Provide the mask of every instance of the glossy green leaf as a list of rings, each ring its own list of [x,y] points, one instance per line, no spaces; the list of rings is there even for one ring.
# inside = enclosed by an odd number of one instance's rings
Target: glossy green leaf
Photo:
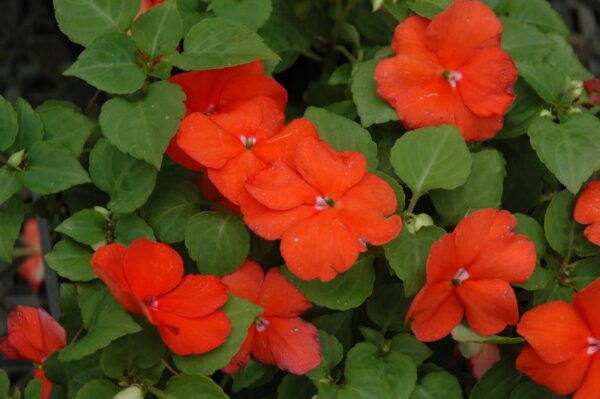
[[[24,148],[29,148],[37,142],[42,140],[44,133],[44,128],[40,117],[27,101],[22,98],[18,98],[15,103],[15,111],[17,112],[17,116],[19,128],[15,141],[11,147],[10,152],[16,152]]]
[[[6,150],[14,143],[19,129],[17,113],[10,102],[5,99],[1,94],[0,97],[0,150]]]
[[[426,375],[421,379],[419,381],[413,393],[410,398],[415,399],[446,398],[444,399],[459,399],[463,398],[461,387],[455,376],[446,372],[441,371],[439,372],[433,372]]]
[[[134,21],[131,31],[131,35],[138,47],[149,60],[154,60],[159,56],[175,50],[183,34],[182,20],[176,6],[171,2],[157,4]]]
[[[396,141],[391,150],[391,162],[397,175],[410,187],[414,195],[421,195],[433,189],[442,189],[451,190],[464,184],[467,180],[471,171],[471,156],[462,136],[457,127],[446,125],[436,127],[419,129],[406,133]]]
[[[181,374],[170,379],[164,392],[166,394],[165,399],[228,399],[228,397],[218,385],[213,380],[208,377],[197,375],[191,375]]]
[[[235,393],[239,392],[244,389],[247,388],[261,380],[266,374],[267,366],[251,358],[250,357],[250,361],[236,373],[233,376],[232,391]]]
[[[260,59],[265,60],[278,60],[279,58],[274,52],[267,47],[259,35],[243,24],[226,19],[218,18],[206,18],[198,23],[189,31],[184,40],[184,52],[173,56],[174,65],[184,70],[205,70],[237,65]]]
[[[452,0],[405,0],[409,8],[416,13],[421,16],[431,19],[436,15],[446,9],[452,2]]]
[[[183,103],[185,96],[180,86],[164,81],[149,84],[145,98],[136,101],[132,101],[119,97],[114,98],[106,102],[102,107],[99,121],[103,132],[110,142],[121,151],[129,154],[135,158],[144,160],[160,170],[163,156],[170,139],[174,135],[185,112],[185,107]]]
[[[479,334],[474,331],[469,327],[464,324],[460,324],[451,331],[452,338],[458,342],[468,343],[491,344],[518,344],[524,342],[524,339],[520,337],[509,337],[494,335],[486,336]]]
[[[409,300],[405,298],[402,292],[402,285],[398,283],[392,283],[378,286],[371,297],[367,300],[367,314],[372,321],[379,326],[382,332],[393,331],[401,331],[406,330],[405,319],[406,313],[410,304]]]
[[[557,124],[547,117],[540,117],[533,122],[528,131],[532,146],[536,151],[540,159],[555,176],[562,183],[574,194],[578,192],[584,182],[590,177],[592,173],[600,168],[600,121],[592,115],[584,114],[577,114],[569,118],[565,123]]]
[[[534,244],[537,257],[539,259],[545,254],[546,250],[546,242],[545,237],[544,230],[540,224],[533,218],[529,216],[518,213],[513,214],[515,215],[517,222],[516,233],[526,235]]]
[[[501,21],[503,26],[502,37],[502,46],[510,55],[518,68],[522,62],[527,62],[533,59],[541,59],[553,49],[554,45],[553,41],[534,27],[515,18],[502,18]]]
[[[0,169],[0,205],[10,198],[21,188],[22,184],[17,171],[8,167],[9,166],[5,166]]]
[[[96,186],[110,195],[111,200],[108,204],[108,208],[117,213],[130,213],[142,206],[148,199],[154,188],[156,181],[157,171],[150,165],[121,152],[105,139],[100,139],[90,153],[90,163],[89,170],[92,180]]]
[[[102,368],[105,374],[111,378],[118,379],[125,375],[138,375],[144,370],[159,364],[166,350],[165,346],[156,329],[152,328],[146,328],[142,331],[135,334],[129,334],[114,341],[102,351],[100,359]]]
[[[351,89],[354,102],[355,102],[362,126],[366,127],[377,124],[393,121],[397,121],[398,117],[395,110],[377,94],[377,83],[374,78],[375,74],[375,70],[378,60],[370,60],[356,65],[352,78]]]
[[[115,227],[115,241],[121,243],[126,246],[128,246],[135,240],[139,238],[144,237],[152,241],[156,241],[152,228],[140,217],[134,214],[130,214],[119,217]]]
[[[302,280],[295,276],[286,268],[281,269],[283,275],[306,296],[313,303],[326,308],[340,310],[348,310],[359,306],[372,294],[374,279],[373,258],[368,256],[359,259],[348,271],[338,275],[336,278],[328,282],[322,282],[317,280],[309,281]]]
[[[510,17],[534,26],[544,33],[556,33],[567,39],[569,33],[569,29],[558,12],[553,9],[549,2],[542,0],[528,0],[526,1],[514,0],[509,1],[510,6],[508,10]]]
[[[54,383],[64,386],[68,392],[67,399],[74,399],[78,391],[88,382],[93,380],[106,378],[100,367],[98,356],[94,355],[87,356],[81,359],[70,361],[60,361],[60,352],[53,352],[46,360],[43,365],[45,375]],[[53,385],[53,390],[57,387],[57,385]]]
[[[532,307],[535,307],[551,301],[563,301],[569,303],[571,303],[573,295],[575,294],[575,290],[572,287],[563,285],[554,278],[547,283],[545,287],[540,290],[535,290],[533,297]]]
[[[89,399],[106,398],[110,398],[119,392],[118,387],[112,382],[106,379],[96,379],[88,382],[80,389],[75,398],[76,399]]]
[[[195,260],[199,271],[204,274],[214,274],[221,276],[231,273],[241,265],[248,255],[250,241],[248,232],[242,220],[233,214],[220,212],[202,212],[193,216],[187,223],[185,231],[185,242],[191,258]]]
[[[321,363],[314,369],[307,373],[307,375],[311,380],[316,381],[321,379],[330,377],[334,368],[342,361],[344,353],[342,344],[334,336],[322,331],[319,331],[319,341],[321,349]]]
[[[92,250],[88,247],[66,238],[58,242],[53,248],[45,257],[46,261],[51,268],[57,272],[60,276],[73,281],[88,281],[95,278],[90,262],[93,255]]]
[[[54,229],[60,233],[66,235],[78,242],[92,246],[105,242],[107,238],[107,230],[108,228],[107,221],[104,216],[95,210],[88,209],[82,210],[74,214],[59,225]]]
[[[53,0],[55,12],[55,17],[62,32],[68,36],[71,41],[86,46],[94,39],[102,34],[110,32],[123,32],[129,27],[140,8],[140,0]]]
[[[24,212],[23,201],[18,197],[13,197],[6,208],[0,210],[0,260],[9,263],[12,261],[12,255],[14,244],[19,236],[24,217]]]
[[[338,151],[359,151],[366,157],[368,168],[375,169],[377,166],[377,146],[368,131],[355,122],[317,107],[309,107],[305,112],[304,117],[308,119],[315,124],[321,138],[330,144],[332,148]]]
[[[213,0],[211,3],[211,7],[216,16],[241,23],[253,29],[257,29],[264,25],[271,15],[272,7],[271,0]]]
[[[600,277],[600,258],[596,257],[591,257],[589,258],[582,259],[572,264],[572,272],[569,278],[569,282],[578,290],[581,290]]]
[[[92,41],[88,46],[79,56],[76,62],[65,71],[64,75],[77,77],[85,81],[99,90],[117,94],[126,94],[135,92],[143,86],[146,76],[144,69],[138,65],[138,57],[136,43],[125,33],[115,32],[101,35]]]
[[[401,232],[391,241],[384,246],[385,255],[391,267],[399,278],[404,282],[404,295],[408,297],[413,295],[425,284],[425,277],[426,263],[432,244],[440,238],[446,232],[437,226],[424,227],[413,234],[409,232],[407,227],[403,226]]]
[[[41,391],[42,387],[41,380],[38,378],[34,378],[29,381],[26,386],[24,392],[24,399],[37,399],[42,397],[41,395]]]
[[[425,360],[432,356],[433,352],[424,343],[420,341],[412,334],[397,334],[390,340],[389,345],[391,351],[405,354],[411,358],[416,366],[420,366]]]

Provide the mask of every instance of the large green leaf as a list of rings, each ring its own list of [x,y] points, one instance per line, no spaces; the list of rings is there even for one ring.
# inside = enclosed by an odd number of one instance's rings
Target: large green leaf
[[[76,395],[81,388],[88,382],[97,379],[101,379],[105,378],[100,367],[98,356],[94,355],[87,356],[81,359],[70,361],[61,361],[60,356],[60,352],[53,352],[46,360],[43,365],[45,374],[48,379],[54,383],[64,386],[67,392],[66,399],[76,399]],[[58,385],[53,385],[53,392],[56,386]],[[64,398],[59,395],[58,398]]]
[[[458,223],[467,213],[485,208],[500,208],[503,190],[503,183],[506,172],[504,159],[501,153],[495,150],[484,150],[473,155],[471,172],[465,184],[452,190],[435,190],[430,193],[431,200],[444,223],[454,225]]]
[[[4,97],[0,95],[0,150],[6,150],[13,144],[17,135],[19,128],[17,114],[10,102],[7,101]]]
[[[99,119],[100,125],[105,136],[120,150],[131,155],[135,158],[145,160],[159,170],[163,156],[170,139],[174,135],[185,112],[184,100],[185,96],[180,86],[164,81],[149,84],[145,98],[136,101],[132,101],[119,97],[114,98],[106,102],[102,107]]]
[[[377,166],[377,146],[368,131],[355,122],[317,107],[309,107],[303,116],[315,124],[321,138],[330,144],[332,148],[338,151],[359,151],[366,157],[368,168],[375,169]]]
[[[239,22],[253,29],[257,29],[264,25],[271,15],[272,9],[272,5],[271,0],[213,0],[211,3],[211,7],[216,16],[219,17]]]
[[[505,115],[503,128],[495,137],[495,139],[505,139],[517,137],[526,134],[530,123],[541,113],[543,102],[532,88],[528,85],[522,79],[518,79],[514,87],[514,91],[516,96],[515,100]]]
[[[461,388],[455,376],[449,373],[442,371],[437,372],[431,372],[419,380],[415,390],[411,396],[411,399],[431,399],[436,398],[455,399],[459,399],[463,398]]]
[[[183,34],[182,20],[176,6],[171,2],[156,5],[138,18],[133,25],[131,32],[137,46],[149,60],[154,60],[159,56],[174,50],[177,46]]]
[[[59,357],[61,361],[67,361],[80,359],[97,351],[107,346],[114,340],[125,335],[141,331],[141,327],[130,317],[107,289],[96,284],[90,285],[79,285],[77,289],[78,293],[78,300],[81,311],[86,332],[85,336],[70,344],[60,351]]]
[[[565,397],[554,393],[547,388],[543,386],[530,381],[524,381],[519,383],[511,393],[509,399],[564,399]]]
[[[7,166],[3,166],[5,167],[0,168],[0,205],[3,203],[19,190],[21,188],[22,184],[19,178],[19,173],[15,170]]]
[[[184,51],[180,54],[173,55],[174,64],[184,70],[200,70],[220,68],[242,64],[259,59],[266,60],[279,60],[278,56],[264,44],[259,35],[245,25],[227,19],[217,18],[206,18],[198,23],[189,31],[184,40]]]
[[[600,121],[594,116],[587,114],[578,114],[570,117],[565,123],[557,124],[547,117],[540,117],[533,122],[528,131],[532,146],[536,151],[540,159],[555,176],[562,183],[574,194],[578,192],[582,185],[596,170],[600,169]]]
[[[231,273],[243,263],[249,252],[250,240],[248,232],[240,218],[230,213],[216,212],[202,212],[193,216],[187,223],[185,233],[185,242],[191,258],[195,260],[198,268],[203,274],[215,274],[221,276]]]
[[[285,277],[303,293],[312,302],[320,306],[332,309],[341,310],[346,310],[358,307],[370,296],[373,289],[374,278],[373,261],[373,257],[367,256],[358,260],[349,270],[344,273],[340,274],[334,279],[328,282],[321,282],[317,280],[309,281],[302,280],[295,276],[286,268],[282,268],[281,270]]]
[[[457,127],[446,125],[436,127],[419,129],[407,133],[397,140],[391,150],[391,162],[397,175],[410,187],[414,195],[422,195],[433,189],[453,189],[460,186],[466,182],[471,171],[471,156],[462,136]]]
[[[154,188],[156,181],[157,171],[150,165],[121,152],[105,139],[100,139],[90,154],[90,161],[89,172],[95,185],[110,195],[111,199],[107,207],[117,213],[130,213],[142,206],[148,199]]]
[[[24,217],[24,209],[22,200],[18,197],[13,197],[5,209],[0,210],[0,260],[6,262],[11,262],[12,258],[12,253],[15,241],[19,236],[19,234]]]
[[[356,66],[352,75],[351,88],[353,99],[356,105],[358,114],[360,118],[362,126],[366,127],[376,124],[399,120],[394,109],[389,106],[377,93],[377,83],[374,77],[378,60],[370,60]]]
[[[582,259],[576,262],[572,266],[573,270],[569,279],[570,283],[578,290],[580,290],[584,288],[595,280],[600,276],[600,258],[596,257],[592,257],[588,258]]]
[[[138,57],[136,43],[125,33],[116,32],[101,35],[90,43],[88,47],[80,54],[76,62],[65,71],[64,75],[78,77],[100,90],[117,94],[127,94],[139,90],[145,82],[146,74],[143,68],[138,65]]]
[[[228,397],[218,385],[213,380],[208,377],[196,375],[189,375],[183,374],[174,377],[169,380],[167,384],[167,388],[164,391],[164,399],[228,399]]]
[[[510,5],[508,10],[510,17],[537,27],[541,31],[547,33],[555,33],[567,38],[569,34],[569,29],[558,12],[553,9],[549,2],[545,0],[529,0],[525,1],[517,0],[510,0]]]
[[[15,141],[9,150],[12,152],[16,152],[24,148],[29,148],[37,142],[42,140],[44,133],[44,127],[40,117],[27,101],[22,98],[18,98],[15,103],[15,110],[17,113],[19,128]]]
[[[58,232],[68,236],[78,242],[89,245],[95,246],[106,242],[107,236],[108,225],[107,221],[103,215],[95,210],[89,209],[85,209],[77,212],[57,226],[55,229]]]
[[[93,253],[90,249],[67,238],[57,243],[53,248],[51,252],[46,255],[45,258],[49,266],[57,272],[60,276],[73,281],[89,281],[96,277],[92,270],[91,264],[90,264]]]
[[[425,284],[425,277],[426,263],[432,244],[440,238],[446,232],[442,229],[435,226],[426,227],[422,228],[413,234],[404,226],[399,234],[391,241],[384,246],[385,255],[391,267],[404,284],[404,293],[407,297],[415,294]]]
[[[502,46],[510,55],[518,67],[523,62],[531,61],[533,59],[541,59],[551,51],[554,45],[553,41],[546,35],[542,33],[537,29],[523,22],[513,18],[502,18],[503,31],[502,34]]]
[[[62,32],[68,36],[70,40],[78,44],[87,45],[94,39],[104,33],[113,32],[123,32],[129,27],[140,8],[140,0],[54,0],[55,17]]]
[[[262,312],[262,308],[237,296],[230,294],[228,301],[222,309],[224,311],[231,322],[232,330],[225,344],[205,354],[185,356],[174,355],[173,359],[178,368],[184,372],[189,374],[210,375],[216,371],[226,366],[234,355],[236,354],[247,335],[248,329]]]

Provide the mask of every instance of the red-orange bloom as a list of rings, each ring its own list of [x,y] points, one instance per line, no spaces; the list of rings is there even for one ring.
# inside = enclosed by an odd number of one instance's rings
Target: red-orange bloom
[[[172,351],[181,355],[205,353],[221,345],[226,341],[231,329],[230,321],[220,309],[226,302],[228,297],[228,289],[216,276],[194,275],[183,276],[183,262],[178,253],[167,245],[142,238],[135,240],[128,249],[120,244],[109,244],[98,249],[94,255],[91,262],[95,274],[103,280],[119,303],[130,312],[144,314],[150,322],[156,326],[163,340]]]
[[[164,0],[141,0],[141,6],[136,17],[136,18],[143,14],[155,6],[164,2]]]
[[[181,86],[186,95],[186,115],[198,113],[208,119],[203,123],[210,125],[213,117],[223,113],[230,113],[239,120],[249,116],[244,111],[254,113],[250,115],[251,120],[246,127],[253,129],[245,134],[247,138],[256,130],[262,116],[268,116],[270,111],[277,114],[277,120],[280,125],[283,120],[281,116],[284,110],[287,99],[287,91],[273,79],[265,75],[262,61],[256,61],[243,65],[213,70],[197,71],[184,73],[172,76],[170,81]],[[171,141],[167,150],[168,155],[177,162],[190,169],[197,170],[203,170],[202,164],[190,157],[178,145],[178,133]],[[274,102],[261,101],[252,109],[245,108],[237,111],[237,105],[258,97],[264,97]],[[204,136],[200,135],[195,138],[201,142]],[[196,115],[196,119],[204,119]],[[273,111],[273,105],[278,111]],[[267,108],[263,111],[262,106]]]
[[[525,313],[518,325],[517,330],[528,342],[517,359],[516,368],[527,375],[536,382],[561,395],[576,392],[572,399],[597,399],[600,395],[600,329],[600,313],[597,308],[600,303],[600,278],[573,296],[573,305],[560,301],[552,301],[539,306]]]
[[[276,365],[281,369],[299,375],[304,374],[320,364],[321,360],[321,355],[317,329],[311,324],[297,317],[312,306],[308,299],[282,276],[278,269],[271,269],[265,274],[259,265],[251,261],[246,261],[240,268],[233,273],[223,278],[223,282],[237,295],[262,307],[264,311],[249,329],[247,337],[239,351],[223,370],[230,374],[234,374],[249,361],[251,353],[258,360],[264,363]]]
[[[246,190],[240,196],[240,206],[246,223],[255,233],[268,240],[281,239],[281,253],[291,271],[299,277],[306,280],[316,279],[327,281],[333,279],[336,275],[349,269],[356,260],[360,252],[366,251],[366,244],[383,245],[395,237],[401,229],[401,221],[398,215],[389,216],[396,210],[396,200],[394,192],[388,184],[377,176],[366,172],[366,160],[360,152],[335,152],[328,144],[313,137],[309,137],[302,140],[295,148],[293,167],[287,163],[279,161],[255,175],[246,185]]]
[[[585,236],[593,243],[600,246],[600,181],[591,181],[578,198],[574,212],[574,218],[579,223],[588,225],[584,231]]]
[[[21,237],[25,252],[28,255],[19,267],[18,271],[19,275],[27,281],[35,295],[39,293],[40,286],[45,276],[43,257],[41,249],[41,242],[40,227],[36,218],[30,218],[24,224]]]
[[[396,55],[380,62],[377,67],[375,75],[378,85],[378,93],[395,108],[400,119],[409,129],[446,124],[458,125],[466,141],[490,139],[503,127],[503,115],[514,100],[513,86],[518,72],[508,54],[500,47],[502,27],[501,23],[492,10],[479,1],[458,0],[432,20],[417,16],[409,17],[397,27],[391,46]]]
[[[65,331],[44,309],[25,306],[18,306],[8,315],[8,337],[0,337],[0,352],[4,353],[9,359],[25,359],[41,365],[50,354],[66,346],[66,336]],[[51,391],[51,383],[45,376],[42,367],[36,367],[33,374],[42,381],[41,399],[49,398]]]
[[[506,326],[516,324],[518,320],[518,310],[517,303],[511,284],[526,282],[533,272],[536,262],[534,246],[526,236],[514,233],[516,226],[516,218],[508,212],[491,209],[485,209],[473,213],[460,221],[453,233],[446,234],[433,244],[427,262],[427,277],[426,284],[417,295],[412,303],[407,315],[407,320],[412,319],[412,329],[420,341],[434,341],[442,338],[461,322],[465,314],[470,327],[477,332],[486,335],[495,334],[503,330]]]
[[[595,105],[600,104],[600,79],[597,78],[584,81],[584,86],[588,94],[589,102]]]

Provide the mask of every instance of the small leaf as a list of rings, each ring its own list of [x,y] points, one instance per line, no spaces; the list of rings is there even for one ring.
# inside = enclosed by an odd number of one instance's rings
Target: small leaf
[[[314,381],[325,378],[330,377],[334,368],[342,361],[344,353],[342,345],[335,337],[323,331],[319,331],[319,340],[321,351],[321,364],[307,373],[307,376]]]
[[[221,68],[247,63],[256,60],[279,60],[278,56],[264,44],[260,36],[244,25],[230,20],[219,18],[206,18],[198,23],[189,31],[184,40],[184,51],[180,54],[173,55],[174,65],[184,70],[201,70]]]
[[[414,335],[408,334],[397,334],[390,340],[390,350],[396,352],[404,354],[408,356],[412,359],[416,366],[420,366],[426,359],[430,357],[433,353],[425,344],[417,339]]]
[[[131,29],[132,37],[135,41],[138,47],[149,60],[154,60],[159,56],[174,50],[177,46],[183,34],[182,21],[176,6],[172,3],[162,3],[153,7],[137,18]]]
[[[474,331],[469,327],[463,324],[460,324],[451,331],[452,338],[458,342],[468,343],[491,344],[518,344],[524,342],[524,339],[520,337],[507,337],[495,335],[486,336],[479,334]]]
[[[337,310],[346,310],[358,307],[372,294],[374,280],[373,257],[366,256],[359,259],[347,272],[340,274],[334,279],[326,283],[316,280],[308,281],[302,280],[295,276],[286,268],[281,268],[282,274],[307,297],[312,302],[320,306]]]
[[[10,387],[10,381],[6,371],[3,369],[1,370],[0,371],[0,397],[7,397],[10,395],[8,395]]]
[[[89,247],[84,246],[66,238],[55,245],[50,253],[45,256],[46,261],[51,268],[57,272],[60,276],[73,281],[88,281],[95,278],[90,262],[93,254]]]
[[[514,214],[517,220],[517,224],[516,233],[526,235],[534,244],[537,257],[539,259],[545,254],[546,250],[546,242],[544,232],[544,230],[540,224],[533,218],[523,214],[518,213]]]
[[[119,391],[118,387],[113,383],[106,379],[98,379],[87,382],[77,393],[75,399],[86,399],[107,398],[114,397]]]
[[[233,214],[218,212],[202,212],[193,216],[187,223],[185,233],[185,242],[191,258],[195,260],[199,271],[204,274],[214,274],[221,276],[231,273],[242,264],[248,255],[250,241],[248,232],[243,222]]]
[[[436,15],[446,9],[452,2],[452,0],[405,0],[409,8],[416,13],[421,16],[431,19]]]
[[[115,227],[115,241],[121,243],[126,246],[129,246],[132,242],[138,238],[145,237],[152,241],[156,241],[152,228],[141,218],[133,213],[128,215],[120,216]]]
[[[5,167],[0,168],[0,205],[2,204],[11,197],[21,188],[22,184],[17,171],[12,169],[7,166],[3,166]]]
[[[271,0],[213,0],[211,3],[211,7],[216,16],[219,17],[239,22],[255,30],[263,26],[270,16],[272,11],[272,7]]]
[[[305,399],[314,397],[316,393],[315,387],[307,377],[303,376],[298,376],[291,374],[286,374],[277,389],[277,399]]]
[[[77,212],[57,226],[55,229],[58,232],[68,236],[78,242],[92,246],[106,241],[107,235],[107,221],[103,215],[94,210],[88,209]]]
[[[397,121],[398,117],[395,110],[388,105],[377,93],[377,83],[374,77],[378,60],[370,60],[358,65],[354,71],[352,78],[351,88],[353,99],[357,107],[357,111],[363,127],[368,127],[374,124],[379,124],[391,121]]]
[[[545,387],[530,381],[524,381],[519,383],[511,393],[509,399],[564,399],[564,397],[554,393]]]
[[[184,374],[173,377],[167,382],[167,387],[164,391],[167,399],[189,399],[193,398],[212,399],[228,399],[228,397],[218,385],[213,380],[208,377],[197,375],[189,375]]]
[[[259,381],[265,376],[267,368],[264,364],[254,360],[251,357],[250,361],[235,374],[233,376],[232,391],[236,393],[242,390],[251,386]]]
[[[495,139],[505,139],[517,137],[526,134],[529,126],[534,119],[539,115],[542,109],[543,102],[532,88],[521,79],[518,79],[514,87],[514,91],[516,96],[515,100],[505,115],[503,128],[495,137]]]
[[[41,386],[41,381],[39,378],[35,378],[31,380],[27,383],[27,384],[24,391],[24,399],[37,399],[42,397],[41,394],[42,384]]]
[[[13,144],[17,135],[19,128],[17,114],[10,103],[4,97],[0,95],[0,150],[6,150]]]
[[[13,197],[5,209],[0,210],[0,260],[9,263],[12,261],[12,255],[14,244],[19,236],[24,217],[24,208],[22,200],[18,197]]]
[[[114,98],[106,102],[102,107],[99,121],[103,132],[110,142],[121,151],[129,154],[135,158],[147,161],[157,169],[161,166],[163,156],[170,139],[174,135],[185,112],[185,107],[183,103],[185,96],[180,86],[165,81],[161,81],[150,84],[145,97],[137,101],[132,101],[119,97]]]
[[[136,44],[128,34],[115,32],[101,35],[91,42],[88,46],[79,56],[76,62],[69,67],[64,73],[65,76],[75,76],[85,81],[99,90],[117,94],[126,94],[135,92],[143,86],[146,76],[144,69],[137,64],[138,57]]]
[[[522,374],[515,369],[515,356],[505,356],[500,362],[495,364],[491,369],[487,371],[479,381],[475,385],[468,399],[506,399],[514,388],[522,378]]]
[[[597,257],[592,257],[588,258],[582,259],[572,265],[573,270],[569,278],[570,283],[579,291],[583,289],[597,279],[600,275],[600,259]]]
[[[534,59],[538,60],[550,53],[554,46],[553,41],[548,36],[543,34],[536,28],[514,18],[500,18],[503,26],[502,37],[502,46],[509,54],[518,67],[523,62],[528,62]]]
[[[428,399],[432,398],[459,399],[463,398],[461,388],[455,376],[449,373],[442,371],[438,372],[432,372],[424,376],[418,383],[415,390],[411,396],[411,399]]]
[[[40,117],[27,101],[22,98],[18,98],[15,103],[15,110],[17,114],[19,129],[15,141],[9,151],[13,153],[25,148],[29,148],[37,142],[42,140],[44,133],[44,128]]]

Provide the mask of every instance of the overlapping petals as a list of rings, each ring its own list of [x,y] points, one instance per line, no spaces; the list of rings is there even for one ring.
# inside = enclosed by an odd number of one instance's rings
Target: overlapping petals
[[[281,239],[281,253],[291,271],[302,279],[328,281],[351,267],[360,253],[366,250],[366,243],[381,245],[395,237],[401,229],[400,217],[392,214],[396,208],[396,198],[390,186],[377,176],[366,173],[366,159],[358,152],[337,152],[331,149],[328,144],[313,137],[307,137],[297,144],[292,165],[278,160],[272,165],[256,174],[246,185],[246,191],[240,197],[240,205],[246,223],[256,233],[266,239]]]
[[[492,209],[484,209],[469,215],[458,224],[454,232],[445,235],[433,244],[427,263],[427,277],[426,284],[416,296],[407,314],[407,320],[412,320],[412,328],[417,338],[423,341],[434,341],[442,338],[461,322],[464,314],[470,326],[477,332],[486,335],[498,333],[508,325],[516,324],[518,320],[518,310],[515,295],[510,284],[526,282],[532,273],[536,263],[535,246],[523,235],[515,234],[516,220],[509,212]]]
[[[457,0],[446,10],[440,13],[432,21],[417,16],[409,17],[397,27],[392,43],[392,49],[396,55],[380,62],[377,67],[375,77],[378,84],[378,94],[395,108],[401,121],[410,129],[443,124],[452,124],[458,126],[466,140],[485,140],[494,136],[503,126],[502,117],[515,98],[512,88],[516,79],[517,71],[509,56],[500,46],[502,25],[492,10],[479,1]]]
[[[573,296],[573,305],[560,301],[552,301],[539,306],[525,313],[518,325],[517,332],[529,342],[517,359],[517,369],[528,375],[531,379],[549,388],[559,394],[569,394],[575,392],[574,399],[588,399],[597,398],[600,391],[600,339],[600,315],[597,310],[600,299],[600,278]]]
[[[36,218],[31,218],[24,223],[21,238],[23,243],[23,247],[27,256],[18,269],[19,275],[26,280],[35,294],[39,294],[40,286],[45,277],[45,274],[41,244],[40,226]]]
[[[278,269],[271,269],[265,274],[259,265],[251,261],[246,261],[240,268],[233,273],[223,278],[223,282],[237,295],[262,307],[263,312],[249,329],[247,336],[239,351],[223,371],[233,375],[250,360],[250,354],[263,363],[276,365],[283,370],[300,375],[306,373],[321,363],[321,355],[317,329],[311,324],[297,317],[312,306],[308,299],[283,277]]]
[[[105,283],[120,304],[131,312],[144,314],[152,324],[156,326],[163,340],[172,351],[180,355],[205,353],[223,344],[231,330],[230,322],[221,308],[228,299],[227,288],[215,276],[193,275],[183,276],[183,262],[178,253],[165,244],[151,242],[143,237],[134,241],[129,248],[116,244],[107,245],[97,250],[92,259],[93,270]]]
[[[600,246],[600,181],[591,181],[578,198],[574,212],[574,218],[579,223],[588,225],[584,231],[585,236],[593,243]]]

